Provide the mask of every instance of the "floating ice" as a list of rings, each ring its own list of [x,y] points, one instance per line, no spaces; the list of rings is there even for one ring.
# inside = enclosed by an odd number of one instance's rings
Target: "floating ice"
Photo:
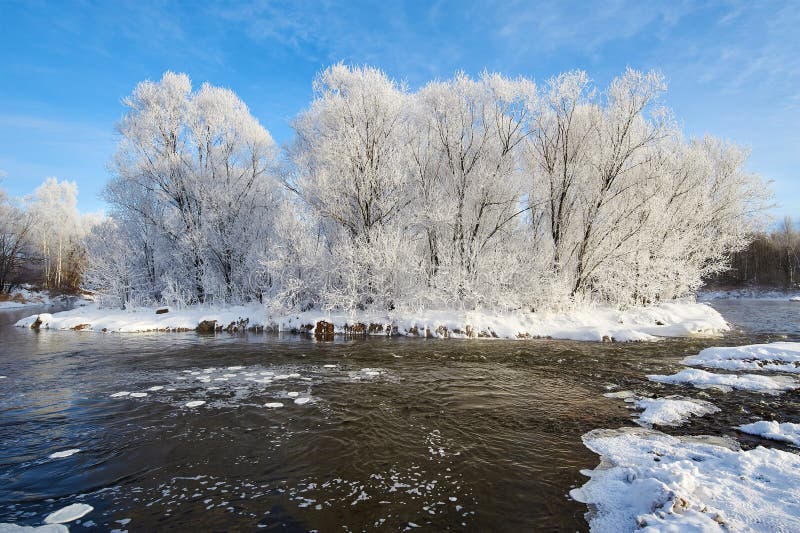
[[[298,392],[293,391],[287,393],[287,396],[291,398],[296,398],[301,394]]]
[[[148,389],[148,391],[159,391],[165,388],[162,386],[153,386]]]
[[[707,401],[674,397],[666,397],[664,398],[642,398],[635,401],[636,407],[644,410],[639,416],[637,422],[641,424],[671,426],[678,426],[685,422],[692,416],[702,416],[720,411],[716,406]]]
[[[67,527],[60,524],[51,524],[40,526],[20,526],[15,524],[5,523],[0,523],[0,533],[69,533],[69,529]]]
[[[7,379],[7,376],[3,375],[0,375],[0,379]]]
[[[304,397],[300,398],[296,398],[294,401],[294,403],[298,405],[302,405],[308,403],[310,400],[311,399],[307,397]]]
[[[45,519],[45,523],[50,524],[60,524],[70,522],[79,519],[92,511],[93,507],[89,505],[80,503],[76,503],[65,507],[49,515]]]
[[[786,422],[782,423],[775,421],[768,421],[762,420],[753,423],[742,425],[737,427],[738,430],[749,434],[760,436],[767,439],[786,442],[796,446],[800,446],[800,424]]]
[[[243,366],[231,366],[227,367],[227,370],[240,370],[244,368]]]
[[[56,452],[54,453],[49,456],[50,459],[54,459],[65,458],[75,454],[81,451],[80,449],[69,449],[64,451]]]
[[[269,408],[279,408],[284,406],[284,404],[280,402],[269,402],[264,404],[264,407]]]
[[[734,374],[717,374],[698,369],[685,369],[673,375],[647,375],[650,380],[663,383],[674,384],[690,384],[699,388],[718,388],[723,390],[738,389],[775,394],[798,388],[798,384],[794,379],[784,376],[767,376],[751,374],[738,375]]]
[[[149,395],[145,392],[133,392],[128,396],[137,398],[144,397],[148,396]]]
[[[713,347],[702,350],[698,355],[686,357],[682,363],[691,366],[700,366],[731,370],[764,370],[796,373],[800,373],[800,342],[776,342],[769,344],[760,344],[732,347]]]
[[[593,509],[587,516],[592,531],[630,531],[641,528],[653,531],[800,531],[800,455],[762,447],[747,451],[733,449],[722,439],[692,437],[683,439],[644,429],[625,428],[618,430],[595,430],[583,435],[583,443],[602,458],[601,465],[593,471],[584,471],[591,479],[581,487],[570,492],[571,498],[590,505]]]
[[[202,400],[196,400],[194,401],[190,401],[185,404],[186,407],[192,408],[200,406],[205,404],[206,402]]]
[[[300,378],[301,376],[301,374],[297,373],[290,373],[292,374],[288,374],[288,378],[295,379]]]
[[[130,395],[131,393],[127,391],[119,391],[121,392],[114,393],[110,395],[110,397],[115,398],[120,397],[124,397]]]
[[[336,368],[339,366],[335,364],[326,364],[322,366],[325,368]]]

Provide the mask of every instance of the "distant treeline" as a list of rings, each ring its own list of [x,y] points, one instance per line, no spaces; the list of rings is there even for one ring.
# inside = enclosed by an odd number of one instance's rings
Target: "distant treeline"
[[[746,248],[732,254],[730,262],[731,268],[709,279],[707,285],[712,287],[719,286],[731,287],[758,286],[790,289],[799,287],[800,261],[800,234],[788,216],[782,222],[778,228],[772,231],[755,234]]]

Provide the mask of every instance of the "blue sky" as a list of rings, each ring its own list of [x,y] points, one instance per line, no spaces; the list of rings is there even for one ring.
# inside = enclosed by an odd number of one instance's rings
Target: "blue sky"
[[[378,66],[415,89],[431,78],[447,78],[459,69],[475,75],[486,69],[512,75],[528,75],[540,82],[564,70],[583,69],[599,84],[604,84],[627,67],[662,70],[670,85],[664,102],[672,108],[689,136],[712,134],[751,147],[750,169],[774,181],[776,216],[800,216],[800,1],[769,2],[529,1],[478,2],[458,1],[394,2],[323,1],[319,2],[90,2],[0,1],[0,172],[4,174],[1,186],[17,197],[28,194],[48,175],[78,182],[82,211],[103,209],[99,194],[108,176],[107,167],[115,148],[114,126],[124,112],[120,102],[141,79],[158,79],[165,70],[187,72],[197,85],[204,81],[234,89],[280,144],[291,139],[290,119],[310,102],[312,77],[325,66],[338,61]]]

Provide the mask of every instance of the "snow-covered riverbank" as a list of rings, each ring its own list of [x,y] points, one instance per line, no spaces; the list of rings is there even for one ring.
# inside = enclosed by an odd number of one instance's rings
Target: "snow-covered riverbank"
[[[720,314],[708,305],[688,302],[672,302],[623,311],[600,307],[578,311],[555,313],[494,313],[486,311],[435,311],[341,314],[312,311],[283,316],[270,316],[261,305],[235,306],[222,308],[198,307],[183,309],[142,309],[130,311],[98,308],[94,305],[59,313],[32,315],[17,322],[18,327],[67,330],[71,329],[116,332],[174,331],[262,328],[280,331],[313,332],[317,330],[326,334],[387,334],[447,338],[549,338],[594,341],[636,341],[692,335],[711,335],[727,330],[728,326]]]

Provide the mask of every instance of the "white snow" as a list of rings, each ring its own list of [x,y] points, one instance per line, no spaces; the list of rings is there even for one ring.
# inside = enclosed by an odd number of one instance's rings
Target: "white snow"
[[[132,310],[103,309],[93,305],[54,314],[44,313],[19,320],[15,325],[29,328],[39,319],[41,328],[68,330],[83,324],[85,330],[120,332],[194,330],[201,321],[214,320],[223,327],[242,318],[249,319],[249,326],[270,326],[285,332],[323,320],[333,323],[336,333],[343,333],[345,324],[390,324],[400,334],[439,337],[478,337],[517,338],[540,337],[592,341],[610,340],[623,341],[653,340],[662,337],[715,334],[730,329],[721,315],[708,305],[691,302],[676,301],[621,311],[609,307],[591,306],[571,311],[530,313],[522,312],[502,313],[489,310],[467,311],[448,310],[395,311],[388,313],[333,314],[316,310],[268,319],[267,308],[257,305],[222,307],[196,306],[156,315],[154,309],[144,308]]]
[[[796,446],[800,446],[800,424],[786,422],[782,423],[775,421],[768,421],[763,420],[752,423],[738,426],[738,430],[748,434],[757,435],[767,439],[786,442]]]
[[[93,304],[87,306],[52,314],[46,313],[31,316],[18,321],[16,325],[22,327],[30,327],[39,317],[42,329],[70,330],[82,324],[84,330],[118,332],[132,332],[194,330],[202,321],[214,321],[223,328],[242,319],[249,319],[249,326],[264,326],[266,314],[263,306],[256,304],[244,306],[195,306],[184,309],[176,309],[164,314],[155,314],[155,308],[139,308],[127,310],[103,308]]]
[[[185,404],[186,407],[192,408],[204,405],[206,402],[202,400],[197,400],[193,401],[190,401]]]
[[[751,374],[736,375],[732,374],[717,374],[694,368],[684,370],[672,375],[647,375],[650,380],[663,383],[674,384],[690,384],[698,388],[717,388],[723,390],[737,389],[776,394],[789,390],[797,389],[800,385],[794,379],[784,376],[767,376]]]
[[[583,442],[589,449],[602,456],[602,463],[593,471],[583,471],[591,479],[581,487],[570,492],[572,499],[594,506],[588,516],[591,530],[597,532],[630,531],[641,528],[647,531],[800,531],[800,455],[761,447],[747,451],[730,449],[722,439],[704,438],[678,438],[651,430],[626,428],[618,430],[595,430],[584,435]]]
[[[48,293],[37,291],[26,285],[13,291],[12,298],[6,301],[0,301],[0,311],[5,310],[11,310],[29,307],[44,306],[54,305]]]
[[[682,363],[691,366],[700,366],[731,370],[763,370],[796,373],[800,373],[800,342],[776,342],[768,344],[760,344],[732,347],[713,347],[704,349],[698,355],[686,357]]]
[[[269,408],[279,408],[284,406],[284,404],[280,402],[269,402],[264,404],[264,407]]]
[[[702,416],[720,411],[721,410],[709,402],[701,400],[681,398],[665,397],[667,398],[642,398],[635,401],[635,406],[643,411],[639,416],[637,422],[641,424],[669,426],[677,426],[683,424],[692,416]]]
[[[89,505],[80,503],[76,503],[65,507],[49,515],[45,519],[45,523],[50,524],[59,524],[74,521],[84,516],[92,511],[93,507]]]
[[[62,451],[53,453],[48,458],[53,459],[65,458],[73,455],[81,451],[80,449],[69,449]]]

